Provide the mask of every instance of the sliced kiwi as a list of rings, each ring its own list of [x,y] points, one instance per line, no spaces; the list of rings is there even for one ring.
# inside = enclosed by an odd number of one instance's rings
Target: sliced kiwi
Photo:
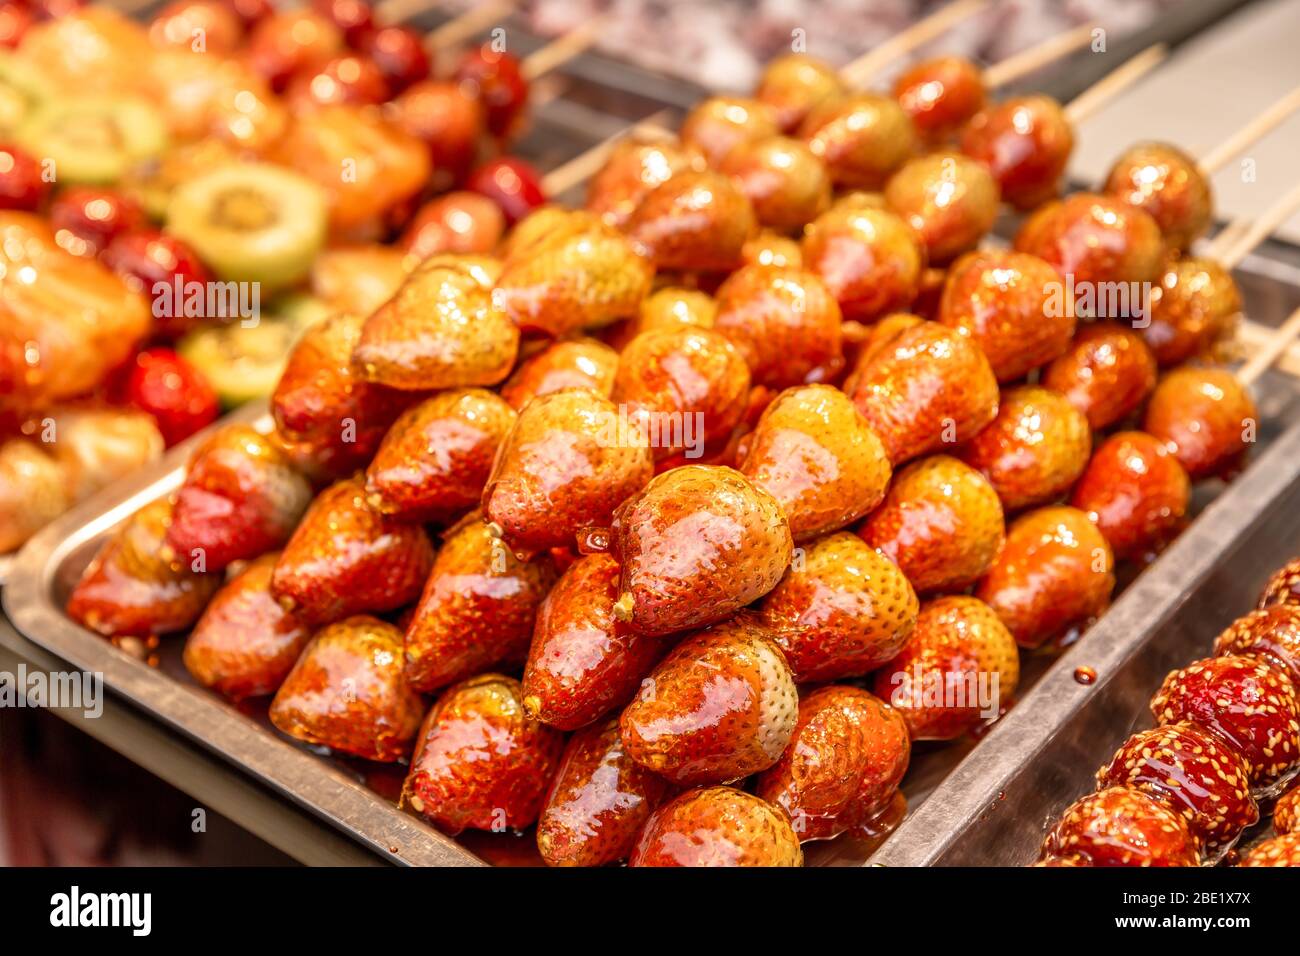
[[[264,295],[293,285],[305,278],[326,237],[327,211],[324,193],[313,182],[285,168],[265,163],[235,163],[215,168],[177,186],[168,204],[166,220],[170,231],[185,242],[224,280],[260,282]]]
[[[284,368],[288,354],[299,333],[293,322],[283,319],[263,318],[256,326],[246,327],[239,324],[205,327],[187,334],[178,345],[179,354],[197,368],[211,383],[224,407],[231,408],[253,399],[271,394]]]
[[[159,155],[168,145],[167,131],[157,109],[146,101],[130,96],[109,97],[78,96],[54,98],[38,103],[18,126],[14,134],[16,141],[36,158],[54,160],[57,181],[101,185],[115,183],[136,163]]]

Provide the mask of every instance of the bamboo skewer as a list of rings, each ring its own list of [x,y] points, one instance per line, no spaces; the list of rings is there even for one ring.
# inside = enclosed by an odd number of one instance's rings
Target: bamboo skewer
[[[984,69],[982,76],[986,87],[991,89],[1004,86],[1031,74],[1055,61],[1088,45],[1091,41],[1095,25],[1085,24],[1049,38],[1038,44],[1004,59]]]
[[[1289,352],[1300,334],[1300,309],[1296,309],[1281,326],[1274,330],[1268,330],[1265,337],[1252,352],[1249,358],[1235,374],[1241,384],[1248,387],[1255,383],[1264,373]]]
[[[918,21],[851,62],[840,71],[840,76],[848,86],[858,87],[863,85],[885,66],[945,32],[953,26],[986,8],[990,0],[957,0],[932,14]]]
[[[1237,230],[1223,242],[1218,241],[1230,230],[1224,230],[1210,246],[1209,256],[1219,260],[1226,269],[1233,269],[1258,245],[1300,208],[1300,185],[1296,185],[1246,228]]]
[[[546,174],[542,181],[543,193],[548,196],[560,195],[599,172],[619,142],[629,138],[648,140],[668,138],[674,135],[664,127],[671,115],[669,110],[659,112],[632,126],[618,132]]]
[[[1147,48],[1111,72],[1073,99],[1064,109],[1065,115],[1072,125],[1077,125],[1094,115],[1115,96],[1126,89],[1162,62],[1168,56],[1168,48],[1163,42]]]
[[[1198,167],[1202,174],[1207,177],[1218,171],[1230,160],[1272,130],[1300,107],[1300,86],[1282,97],[1213,149],[1198,162]]]
[[[523,78],[530,82],[554,70],[591,47],[596,41],[605,25],[605,19],[598,17],[560,37],[531,54],[522,61],[520,68]]]

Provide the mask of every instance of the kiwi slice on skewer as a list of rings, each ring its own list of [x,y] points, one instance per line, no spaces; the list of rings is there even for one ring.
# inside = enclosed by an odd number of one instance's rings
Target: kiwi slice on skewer
[[[261,283],[263,295],[294,285],[306,277],[327,235],[327,211],[324,193],[313,182],[285,168],[271,164],[246,162],[220,166],[177,186],[168,203],[166,221],[169,230],[192,248],[224,280]]]
[[[144,100],[133,97],[114,97],[81,96],[54,98],[38,103],[19,124],[14,133],[16,141],[36,158],[53,160],[59,182],[99,185],[115,183],[136,163],[159,155],[168,145],[168,133],[155,108]]]

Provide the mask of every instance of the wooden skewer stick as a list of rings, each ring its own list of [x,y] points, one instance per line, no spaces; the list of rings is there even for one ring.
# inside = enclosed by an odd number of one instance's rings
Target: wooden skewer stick
[[[1253,354],[1268,347],[1277,330],[1247,319],[1241,322],[1237,328],[1236,339],[1248,353]],[[1287,374],[1300,378],[1300,344],[1291,342],[1284,347],[1280,356],[1276,360],[1277,367]]]
[[[1077,125],[1089,118],[1115,97],[1162,62],[1168,56],[1168,48],[1163,42],[1152,46],[1135,56],[1091,86],[1065,106],[1064,113],[1072,125]]]
[[[547,73],[551,72],[591,47],[599,37],[602,29],[606,26],[604,18],[598,17],[560,37],[526,57],[520,65],[521,73],[525,80],[530,82]]]
[[[847,65],[840,71],[840,75],[846,84],[852,87],[861,87],[884,67],[946,31],[953,26],[986,8],[990,0],[956,0],[891,37]]]
[[[1270,330],[1263,342],[1254,349],[1250,357],[1235,374],[1241,384],[1248,387],[1252,384],[1289,351],[1296,338],[1300,336],[1300,309],[1296,309],[1281,326],[1274,330]]]
[[[1208,177],[1223,167],[1226,163],[1272,130],[1300,107],[1300,86],[1279,99],[1209,152],[1198,163],[1198,167],[1203,175]]]
[[[516,5],[516,0],[487,0],[463,14],[448,21],[426,35],[426,47],[436,54],[456,47],[506,18],[512,13]]]
[[[618,132],[574,158],[547,173],[542,180],[543,194],[552,197],[560,195],[599,172],[607,161],[617,144],[628,138],[647,140],[670,138],[673,134],[664,127],[671,117],[669,109],[652,115],[639,123]]]
[[[1300,183],[1276,201],[1243,232],[1222,245],[1216,242],[1212,245],[1211,255],[1219,260],[1225,269],[1233,269],[1258,245],[1300,208]]]
[[[991,89],[1006,85],[1033,73],[1049,64],[1086,46],[1091,42],[1095,25],[1085,24],[1049,38],[1038,44],[1004,59],[986,68],[982,74],[985,86]]]

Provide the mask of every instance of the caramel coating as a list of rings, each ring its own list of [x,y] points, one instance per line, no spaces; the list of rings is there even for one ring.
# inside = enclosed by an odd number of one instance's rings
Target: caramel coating
[[[1300,604],[1300,557],[1290,561],[1271,576],[1261,594],[1258,604],[1259,608],[1267,608],[1277,604]]]
[[[590,338],[555,341],[520,363],[500,390],[501,397],[516,411],[522,410],[532,399],[568,388],[587,388],[604,397],[608,397],[612,391],[619,360],[618,353],[606,344]]]
[[[803,854],[788,817],[783,811],[758,797],[730,787],[709,787],[686,792],[658,809],[645,824],[629,859],[629,865],[635,867],[798,867],[803,865]]]
[[[833,379],[843,367],[840,307],[824,282],[815,273],[795,268],[779,268],[749,265],[737,270],[719,287],[713,329],[734,343],[750,368],[755,383],[776,389]]]
[[[894,98],[871,93],[857,93],[829,100],[811,111],[800,128],[800,134],[814,154],[825,162],[836,187],[877,189],[917,151],[917,134],[908,115]]]
[[[633,335],[657,328],[684,326],[689,327],[712,328],[717,314],[717,303],[711,296],[702,291],[670,286],[655,291],[643,301],[632,329]]]
[[[1094,323],[1080,328],[1068,350],[1048,365],[1041,378],[1043,386],[1064,395],[1070,403],[1087,417],[1090,426],[1097,431],[1121,421],[1137,410],[1155,388],[1157,372],[1155,360],[1140,336],[1128,328],[1115,323]]]
[[[769,592],[788,568],[794,547],[789,525],[776,500],[737,471],[721,466],[687,465],[661,474],[617,509],[613,525],[612,552],[622,565],[620,612],[638,630],[648,634],[665,634],[717,622]]]
[[[424,703],[406,681],[402,669],[402,634],[394,626],[369,616],[355,616],[324,628],[313,638],[278,691],[270,708],[270,720],[280,731],[299,739],[376,761],[393,762],[405,756],[418,727]]]
[[[808,55],[791,53],[772,59],[764,69],[754,96],[773,110],[777,124],[783,132],[791,133],[798,129],[810,111],[824,102],[844,92],[844,88],[837,71],[829,64]]]
[[[1296,833],[1300,828],[1300,786],[1294,786],[1278,800],[1275,805],[1272,817],[1274,831],[1278,834]]]
[[[739,266],[744,245],[757,228],[757,220],[751,203],[730,178],[713,171],[683,171],[673,176],[646,194],[627,221],[627,234],[659,269],[706,272],[729,271]]]
[[[982,73],[978,66],[965,57],[943,56],[917,63],[900,74],[893,84],[893,94],[912,121],[922,139],[931,144],[946,142],[961,130],[967,122],[985,107],[986,93]]]
[[[506,220],[499,206],[487,196],[467,191],[455,191],[437,197],[421,207],[403,232],[401,243],[409,254],[421,259],[444,253],[486,255],[493,251],[506,231]]]
[[[975,582],[989,569],[1003,543],[1005,532],[1003,511],[995,491],[984,476],[953,457],[938,455],[911,464],[897,474],[882,504],[868,516],[857,531],[866,542],[898,565],[918,592],[959,591]]]
[[[704,159],[697,149],[674,142],[641,143],[626,138],[616,145],[604,167],[590,181],[586,198],[586,208],[611,226],[623,228],[641,201],[650,191],[678,173],[689,170],[700,171],[704,166]]]
[[[614,508],[649,482],[653,468],[652,453],[640,431],[621,419],[615,404],[587,389],[566,389],[533,399],[523,410],[500,447],[482,498],[485,517],[499,527],[506,542],[517,551],[528,552],[572,545],[578,533],[587,528],[607,526]]]
[[[992,610],[976,598],[948,595],[922,605],[915,629],[901,653],[877,672],[872,687],[875,694],[898,710],[906,721],[912,740],[951,740],[996,717],[1001,706],[1013,697],[1019,680],[1019,660],[1016,642]]]
[[[824,163],[801,141],[781,136],[743,142],[734,147],[718,166],[720,172],[732,177],[752,204],[759,224],[783,232],[795,232],[818,216],[830,205],[831,183]]]
[[[839,304],[845,319],[870,323],[891,312],[908,308],[918,294],[925,263],[924,250],[916,233],[898,216],[886,210],[863,204],[845,203],[834,206],[808,226],[803,242],[803,256],[806,267],[819,275]]]
[[[1061,286],[1061,277],[1051,265],[1035,256],[1008,250],[972,251],[954,263],[947,276],[936,315],[939,322],[971,336],[985,354],[999,382],[1017,381],[1033,370],[1059,357],[1068,349],[1076,329],[1073,298],[1053,295],[1052,290]]]
[[[1254,611],[1233,622],[1215,639],[1214,652],[1216,656],[1233,655],[1258,658],[1272,663],[1288,671],[1294,682],[1300,682],[1300,605],[1278,604]]]
[[[1238,865],[1244,867],[1293,867],[1300,866],[1300,834],[1292,832],[1261,841],[1246,854]]]
[[[852,403],[840,390],[824,385],[811,385],[785,390],[767,407],[748,439],[747,453],[738,468],[749,480],[772,495],[786,515],[795,542],[802,542],[844,527],[871,511],[882,501],[892,473],[882,442]]]
[[[698,149],[704,156],[711,167],[718,168],[734,148],[744,143],[777,135],[780,131],[773,110],[762,102],[748,98],[729,96],[715,96],[702,101],[691,110],[680,127],[679,138],[684,145]]]
[[[830,839],[879,813],[891,800],[908,766],[911,746],[906,724],[898,712],[866,691],[847,686],[825,686],[807,695],[801,702],[792,740],[779,762],[758,776],[755,782],[755,795],[783,808],[791,818],[793,829],[802,842]]]
[[[854,534],[839,531],[814,540],[802,549],[802,560],[797,560],[773,591],[763,601],[760,611],[763,622],[772,630],[799,683],[828,681],[866,674],[893,658],[903,647],[915,626],[919,605],[915,591],[898,566]]]
[[[1091,431],[1086,417],[1061,394],[1042,387],[1026,385],[1003,391],[996,418],[960,450],[958,457],[985,475],[994,488],[1006,511],[1012,512],[1057,500],[1068,492],[1087,465],[1092,448]]]
[[[1233,374],[1225,369],[1186,367],[1169,372],[1155,388],[1145,413],[1144,430],[1166,443],[1193,480],[1235,472],[1240,467],[1258,429],[1258,412],[1250,395]]]
[[[1241,294],[1229,271],[1215,260],[1189,256],[1176,258],[1167,265],[1153,299],[1149,324],[1140,332],[1162,368],[1177,365],[1195,357],[1213,353],[1219,343],[1229,339],[1239,319],[1242,306]]]
[[[1081,857],[1089,867],[1136,867],[1141,866],[1182,867],[1197,866],[1200,862],[1195,841],[1180,816],[1141,791],[1122,787],[1112,787],[1078,800],[1065,811],[1061,819],[1045,839],[1043,853],[1045,861]]]
[[[1156,221],[1170,249],[1185,250],[1207,230],[1212,217],[1213,202],[1210,184],[1192,157],[1171,144],[1148,142],[1132,146],[1120,156],[1105,178],[1101,191],[1148,213]]]
[[[1135,283],[1149,286],[1158,282],[1163,270],[1166,254],[1163,238],[1154,219],[1145,212],[1112,197],[1085,193],[1074,193],[1064,199],[1046,204],[1031,215],[1018,232],[1014,245],[1017,250],[1037,255],[1053,266],[1061,275],[1072,279],[1076,293],[1076,312],[1095,318],[1127,318],[1138,314],[1140,305],[1129,301],[1127,310],[1105,301],[1103,283]],[[1085,308],[1084,292],[1092,292],[1093,308]]]
[[[1140,558],[1161,550],[1183,527],[1190,498],[1190,483],[1186,472],[1163,443],[1143,432],[1122,432],[1108,438],[1095,452],[1072,494],[1070,504],[1086,513],[1107,539],[1118,559]]]
[[[756,265],[780,268],[802,268],[803,258],[800,242],[793,238],[768,230],[761,230],[746,242],[742,249],[742,265]]]
[[[1108,607],[1115,584],[1113,555],[1109,544],[1086,514],[1075,507],[1055,506],[1030,511],[1011,524],[1002,549],[974,593],[994,610],[1021,647],[1033,649],[1049,644],[1064,644],[1085,629]]]
[[[972,117],[962,133],[961,148],[964,153],[989,168],[1005,201],[1021,210],[1031,209],[1057,195],[1074,143],[1073,130],[1059,102],[1043,94],[1009,98],[982,110]]]
[[[891,209],[906,221],[920,236],[930,262],[945,263],[973,248],[993,227],[999,211],[999,194],[997,184],[985,166],[957,152],[941,151],[909,159],[890,179],[885,188],[885,197]]]

